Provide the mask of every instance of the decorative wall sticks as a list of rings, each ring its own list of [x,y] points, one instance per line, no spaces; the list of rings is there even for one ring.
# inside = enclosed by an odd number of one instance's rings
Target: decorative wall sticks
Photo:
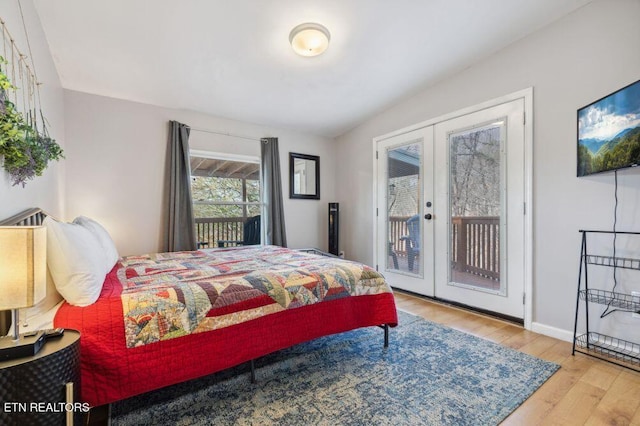
[[[63,158],[63,152],[61,148],[49,134],[46,120],[42,111],[40,92],[33,57],[30,66],[25,55],[20,52],[4,21],[0,18],[0,24],[2,32],[3,50],[0,56],[0,157],[3,157],[3,166],[10,176],[13,185],[21,184],[24,188],[27,181],[41,175],[51,161]],[[31,51],[26,26],[24,26],[25,35],[30,55]],[[21,15],[22,9],[19,3]]]

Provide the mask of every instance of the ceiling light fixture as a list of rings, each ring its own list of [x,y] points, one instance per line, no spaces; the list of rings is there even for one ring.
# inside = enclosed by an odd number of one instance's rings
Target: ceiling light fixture
[[[326,27],[316,23],[303,23],[292,29],[289,36],[289,40],[295,52],[302,56],[310,57],[322,54],[328,47],[330,39],[330,34]]]

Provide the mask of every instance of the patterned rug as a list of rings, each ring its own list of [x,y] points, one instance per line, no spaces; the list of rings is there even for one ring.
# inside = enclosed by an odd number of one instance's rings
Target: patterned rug
[[[496,425],[521,404],[558,369],[557,365],[419,318],[400,311],[400,325],[390,331],[390,348],[383,349],[383,331],[373,327],[321,338],[256,360],[257,384],[250,384],[248,364],[203,378],[142,395],[112,405],[112,425],[170,424],[189,425],[318,425]]]

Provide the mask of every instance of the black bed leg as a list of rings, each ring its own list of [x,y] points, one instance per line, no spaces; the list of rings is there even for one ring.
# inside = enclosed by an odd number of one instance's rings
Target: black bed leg
[[[251,373],[250,378],[251,383],[254,384],[256,383],[255,366],[255,365],[253,358],[250,362]]]
[[[384,332],[384,348],[388,348],[389,344],[389,326],[388,324],[384,324],[383,326]]]

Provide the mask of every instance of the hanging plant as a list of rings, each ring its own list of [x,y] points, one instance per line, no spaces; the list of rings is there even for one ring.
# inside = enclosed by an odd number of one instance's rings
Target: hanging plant
[[[13,185],[21,184],[24,188],[27,181],[41,175],[48,165],[49,161],[63,159],[63,152],[59,145],[48,135],[44,118],[41,113],[43,132],[38,132],[36,118],[30,114],[28,121],[24,116],[9,99],[9,91],[17,90],[2,69],[2,65],[8,64],[6,60],[0,55],[0,156],[4,157],[3,167],[9,173]]]

